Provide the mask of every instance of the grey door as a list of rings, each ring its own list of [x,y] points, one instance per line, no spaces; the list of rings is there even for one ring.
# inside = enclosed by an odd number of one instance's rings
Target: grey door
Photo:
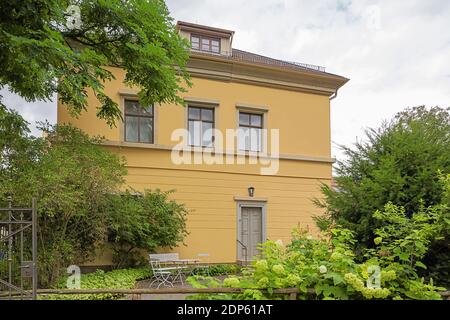
[[[255,255],[259,253],[258,249],[258,245],[263,242],[263,230],[262,207],[241,207],[241,231],[240,240],[242,244],[239,251],[240,254],[239,259],[242,260],[251,260]]]

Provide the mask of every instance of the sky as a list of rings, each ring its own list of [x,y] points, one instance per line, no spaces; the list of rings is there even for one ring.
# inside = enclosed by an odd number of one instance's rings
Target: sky
[[[324,66],[326,71],[347,77],[351,80],[338,92],[338,97],[331,102],[331,121],[332,155],[340,160],[343,156],[338,145],[351,145],[358,139],[364,138],[364,128],[376,127],[403,109],[420,105],[450,107],[450,0],[440,0],[292,0],[165,0],[174,19],[234,30],[233,47],[280,59]],[[56,107],[54,102],[44,102],[28,103],[2,89],[0,93],[4,98],[4,103],[18,110],[31,124],[45,119],[56,122]]]

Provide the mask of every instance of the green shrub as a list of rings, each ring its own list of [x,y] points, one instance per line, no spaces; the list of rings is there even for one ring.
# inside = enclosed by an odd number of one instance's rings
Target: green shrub
[[[143,193],[132,190],[127,190],[119,195],[110,195],[107,207],[106,207],[109,219],[109,241],[113,249],[113,261],[116,268],[134,267],[148,262],[142,257],[142,251],[149,252],[154,252],[159,247],[172,248],[183,242],[184,237],[188,234],[186,227],[186,218],[188,211],[184,205],[170,199],[171,191],[167,192],[146,190]]]
[[[429,275],[427,279],[421,276],[420,271],[427,270],[424,260],[434,241],[444,237],[445,231],[449,229],[450,220],[448,202],[427,207],[422,204],[413,212],[408,215],[405,208],[391,203],[386,204],[382,210],[378,210],[370,217],[375,221],[381,221],[380,227],[374,229],[373,248],[358,252],[364,259],[356,260],[355,248],[357,243],[351,230],[337,226],[327,229],[316,240],[304,230],[294,230],[291,243],[284,247],[280,243],[269,241],[261,245],[261,253],[258,259],[253,262],[252,268],[244,269],[241,276],[228,277],[221,283],[215,279],[195,277],[188,280],[195,287],[219,286],[245,289],[244,293],[228,295],[197,295],[190,299],[287,299],[286,295],[274,294],[273,289],[294,287],[300,290],[299,299],[338,299],[342,300],[377,299],[399,299],[438,300],[442,299],[438,292],[446,289],[435,286],[433,280]],[[450,175],[440,175],[439,179],[447,197],[450,189]]]
[[[398,113],[391,121],[384,123],[379,129],[368,129],[364,140],[358,142],[351,147],[342,146],[345,157],[344,161],[338,161],[336,168],[336,188],[330,188],[327,184],[322,187],[324,199],[316,199],[315,203],[326,210],[326,215],[317,218],[318,226],[326,229],[330,224],[335,223],[353,231],[357,242],[355,252],[359,261],[363,261],[363,253],[365,249],[374,247],[374,230],[384,225],[384,221],[375,219],[372,214],[378,210],[382,210],[387,203],[393,203],[403,207],[408,218],[422,205],[427,207],[444,203],[449,204],[449,199],[439,180],[440,170],[445,174],[450,173],[450,108],[433,108],[417,107]],[[439,278],[438,284],[450,285],[450,263],[450,229],[449,227],[441,239],[433,239],[428,253],[424,260],[429,267],[429,271]]]
[[[152,274],[150,268],[144,267],[146,268],[128,269],[121,269],[105,272],[102,270],[98,270],[93,273],[85,274],[81,275],[81,289],[133,289],[138,281],[150,278]],[[83,295],[54,295],[40,296],[40,299],[51,300],[105,300],[118,299],[124,296],[120,294],[85,294]],[[66,289],[67,277],[63,277],[58,282],[54,289]]]
[[[126,171],[124,158],[98,145],[103,139],[91,137],[79,129],[69,125],[51,126],[43,123],[43,128],[47,137],[37,138],[30,136],[29,124],[15,111],[9,110],[0,104],[0,207],[6,206],[7,194],[13,195],[13,206],[28,207],[32,196],[38,198],[38,261],[39,287],[46,288],[52,286],[69,265],[80,265],[95,258],[95,253],[105,245],[109,236],[112,243],[116,268],[121,268],[138,265],[142,257],[138,248],[150,253],[158,247],[172,247],[183,241],[184,237],[187,233],[185,225],[187,210],[184,206],[170,199],[170,192],[151,191],[147,190],[141,193],[130,190],[122,193]],[[25,239],[25,248],[31,247],[29,240]]]
[[[292,242],[285,247],[278,243],[269,241],[261,245],[261,257],[252,263],[252,268],[243,270],[242,276],[230,276],[222,282],[212,279],[194,277],[189,279],[191,284],[196,287],[225,287],[246,289],[243,293],[227,295],[202,295],[191,297],[191,299],[240,299],[249,300],[272,299],[287,299],[286,295],[272,293],[274,289],[295,287],[300,290],[299,299],[337,299],[341,300],[380,299],[442,299],[436,291],[445,289],[434,286],[432,281],[428,282],[416,275],[415,270],[418,259],[413,266],[398,260],[396,256],[371,257],[362,263],[355,262],[355,256],[352,249],[355,243],[352,231],[340,228],[336,228],[316,240],[302,230],[295,230]],[[380,281],[379,286],[369,286],[368,282],[376,271],[375,267],[379,267],[380,274]],[[417,247],[423,245],[424,241],[420,237],[417,241]],[[382,249],[385,245],[384,239],[380,244]]]
[[[10,110],[0,108],[0,207],[5,207],[7,194],[12,195],[14,207],[29,207],[31,198],[36,196],[38,209],[38,267],[40,287],[49,287],[69,265],[83,263],[94,257],[95,252],[107,236],[108,219],[104,207],[108,200],[108,195],[121,187],[126,171],[123,159],[117,155],[97,145],[102,139],[92,137],[72,126],[52,126],[44,125],[44,129],[47,134],[45,138],[35,138],[29,135],[28,125],[21,116]],[[25,237],[25,248],[31,248],[29,237]]]
[[[241,269],[241,266],[234,264],[215,264],[209,266],[209,272],[210,276],[220,276],[234,274],[240,273]],[[193,274],[198,275],[205,275],[205,269],[203,268],[193,269]]]

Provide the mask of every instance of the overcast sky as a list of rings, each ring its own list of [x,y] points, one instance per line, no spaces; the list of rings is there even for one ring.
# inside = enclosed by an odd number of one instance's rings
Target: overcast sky
[[[234,30],[235,34],[233,47],[276,58],[324,66],[328,72],[335,73],[351,79],[340,91],[337,99],[332,100],[332,143],[350,145],[358,138],[362,138],[364,127],[378,127],[383,119],[388,119],[406,107],[422,105],[450,107],[450,0],[315,0],[167,0],[167,4],[174,19]],[[30,122],[47,119],[53,123],[56,118],[56,108],[54,103],[28,103],[2,90],[6,104],[15,108]],[[333,155],[340,158],[341,153],[334,144]]]

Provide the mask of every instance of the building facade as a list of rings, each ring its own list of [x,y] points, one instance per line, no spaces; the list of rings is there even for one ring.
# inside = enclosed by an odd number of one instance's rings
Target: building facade
[[[320,196],[320,183],[330,184],[332,179],[332,167],[330,129],[330,99],[336,96],[337,90],[347,82],[346,78],[325,72],[323,68],[278,60],[231,48],[235,32],[178,21],[177,27],[181,35],[191,42],[191,55],[188,65],[193,85],[183,96],[187,106],[163,104],[142,108],[137,98],[138,88],[127,88],[123,82],[126,73],[119,68],[110,68],[117,79],[105,85],[105,93],[116,100],[122,109],[125,121],[113,129],[96,117],[97,100],[90,95],[88,110],[77,119],[72,118],[65,107],[58,104],[58,123],[71,123],[91,135],[102,135],[107,139],[103,146],[125,157],[127,161],[127,184],[137,190],[151,189],[176,190],[171,197],[186,205],[189,210],[187,225],[189,232],[184,244],[173,250],[183,258],[194,258],[200,253],[209,253],[211,262],[227,263],[251,259],[257,252],[257,245],[267,239],[289,241],[292,229],[299,225],[316,232],[312,216],[322,213],[312,203],[312,199]],[[101,252],[96,264],[107,264],[110,258],[107,252]]]

